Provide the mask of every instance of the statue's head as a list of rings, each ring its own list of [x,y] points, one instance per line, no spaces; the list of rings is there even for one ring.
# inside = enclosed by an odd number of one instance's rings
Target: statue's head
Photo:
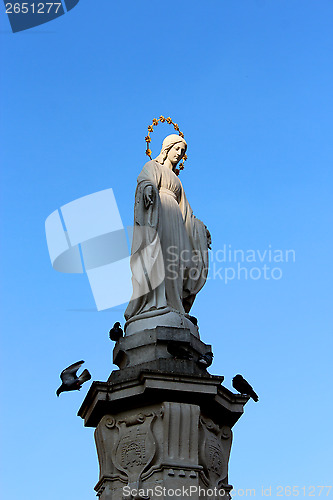
[[[158,163],[163,164],[167,158],[170,160],[171,164],[175,167],[183,157],[186,152],[187,147],[187,143],[183,138],[176,134],[171,134],[166,137],[163,141],[161,150],[160,154],[156,157],[155,161],[160,162]]]

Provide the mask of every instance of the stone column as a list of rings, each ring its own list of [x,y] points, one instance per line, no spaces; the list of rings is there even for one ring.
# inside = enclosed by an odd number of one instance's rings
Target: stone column
[[[166,327],[157,327],[150,331],[145,331],[120,339],[114,350],[114,360],[122,369],[112,372],[107,382],[93,382],[79,412],[86,426],[96,427],[95,436],[100,469],[100,477],[95,489],[101,500],[145,499],[171,498],[167,490],[177,491],[179,498],[186,498],[185,490],[190,493],[192,499],[207,498],[229,498],[228,464],[232,440],[232,428],[243,412],[248,397],[234,394],[222,385],[223,377],[211,375],[196,364],[197,357],[210,349],[188,330]],[[194,357],[190,360],[174,359],[168,352],[166,344],[171,341],[185,345]]]

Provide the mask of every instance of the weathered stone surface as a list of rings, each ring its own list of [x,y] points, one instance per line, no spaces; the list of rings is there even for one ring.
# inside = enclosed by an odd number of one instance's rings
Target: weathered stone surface
[[[184,330],[185,329],[189,330],[195,337],[199,338],[199,329],[187,316],[176,311],[169,311],[167,308],[163,314],[159,310],[155,311],[151,311],[135,316],[126,322],[124,327],[127,337],[143,330],[150,330],[161,327],[171,327]]]
[[[173,359],[167,350],[167,345],[169,341],[178,344],[186,348],[193,357],[193,363],[195,363],[199,356],[204,354],[211,350],[211,346],[204,343],[188,329],[184,328],[165,326],[159,326],[152,329],[147,329],[128,336],[127,334],[117,342],[113,352],[113,362],[122,369],[126,367],[131,367],[136,365],[161,359]]]
[[[225,422],[232,427],[243,412],[243,406],[250,399],[246,396],[234,394],[221,385],[223,377],[209,375],[204,372],[200,374],[194,372],[199,369],[189,360],[160,360],[148,364],[112,372],[108,382],[93,382],[81,407],[78,414],[84,419],[85,425],[95,427],[105,414],[116,414],[120,411],[143,407],[158,402],[168,401],[194,403],[212,412],[217,420]]]

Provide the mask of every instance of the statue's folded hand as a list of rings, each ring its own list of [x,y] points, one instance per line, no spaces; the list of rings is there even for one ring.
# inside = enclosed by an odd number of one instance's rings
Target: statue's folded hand
[[[154,200],[153,187],[151,186],[146,186],[143,193],[144,203],[146,209],[148,209],[150,205],[152,205]]]

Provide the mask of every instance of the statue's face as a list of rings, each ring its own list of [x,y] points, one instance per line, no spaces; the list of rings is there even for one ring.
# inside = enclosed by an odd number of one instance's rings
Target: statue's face
[[[169,151],[167,156],[171,163],[175,166],[177,165],[184,155],[186,150],[185,144],[183,142],[179,142],[174,145]]]

